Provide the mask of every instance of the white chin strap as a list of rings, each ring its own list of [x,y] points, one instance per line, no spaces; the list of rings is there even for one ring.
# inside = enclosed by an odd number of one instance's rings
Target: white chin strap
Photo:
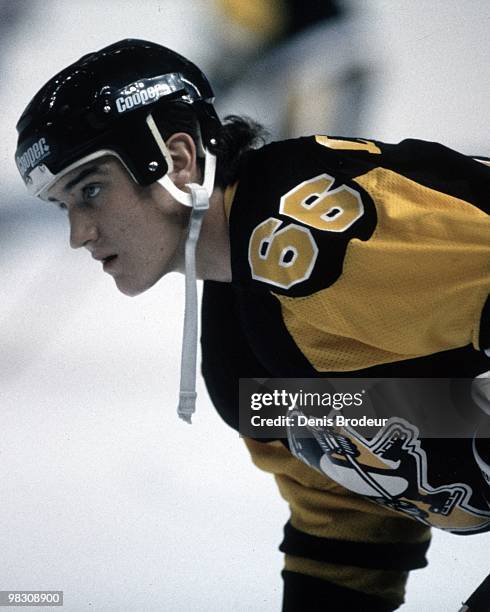
[[[203,218],[209,207],[209,199],[213,191],[216,165],[216,156],[205,150],[204,180],[202,185],[191,183],[186,185],[190,193],[180,190],[171,180],[167,174],[157,181],[180,203],[192,208],[185,248],[185,308],[181,363],[181,371],[179,401],[177,410],[179,417],[191,425],[191,417],[195,411],[196,394],[196,363],[198,332],[198,308],[196,266],[195,255]],[[170,173],[173,166],[166,146],[150,114],[147,121],[159,146],[167,161]]]

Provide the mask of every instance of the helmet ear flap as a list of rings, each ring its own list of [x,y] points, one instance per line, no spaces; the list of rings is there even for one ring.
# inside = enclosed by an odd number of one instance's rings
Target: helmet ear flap
[[[201,142],[205,149],[214,154],[216,153],[219,140],[219,135],[222,124],[212,104],[205,101],[197,101],[193,104],[198,120],[198,125],[200,130]]]
[[[141,120],[132,122],[131,125],[126,125],[124,130],[118,130],[114,132],[113,139],[116,151],[122,158],[138,184],[145,186],[157,181],[165,175],[172,166],[171,159],[162,136],[153,119],[152,114],[148,114],[145,121]]]

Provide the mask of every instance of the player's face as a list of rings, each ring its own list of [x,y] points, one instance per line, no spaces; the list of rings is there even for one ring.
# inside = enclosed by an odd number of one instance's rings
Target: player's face
[[[186,209],[178,203],[158,184],[142,187],[135,183],[119,161],[112,157],[104,157],[76,168],[58,181],[48,192],[48,198],[67,211],[70,225],[70,243],[73,248],[85,247],[96,260],[100,261],[104,271],[113,276],[119,290],[128,295],[136,295],[151,287],[165,274],[178,268],[182,253],[188,216]]]

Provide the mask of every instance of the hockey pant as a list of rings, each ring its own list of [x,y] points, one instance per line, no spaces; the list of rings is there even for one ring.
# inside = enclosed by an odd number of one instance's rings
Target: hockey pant
[[[404,601],[405,586],[409,571],[428,565],[425,556],[430,540],[430,529],[414,520],[382,507],[347,490],[297,459],[278,441],[265,443],[245,438],[246,444],[257,467],[274,475],[282,496],[289,504],[291,515],[285,528],[280,550],[285,553],[283,612],[317,612],[337,609],[343,612],[387,612],[397,609]]]

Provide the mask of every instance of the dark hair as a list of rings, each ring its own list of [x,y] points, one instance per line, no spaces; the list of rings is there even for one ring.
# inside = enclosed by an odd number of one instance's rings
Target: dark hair
[[[225,187],[235,182],[237,178],[240,162],[244,153],[251,149],[259,148],[264,145],[268,137],[268,132],[262,125],[250,118],[233,115],[228,115],[225,119],[220,131],[219,135],[217,151],[217,167],[215,184],[220,187]]]
[[[247,151],[264,145],[268,136],[268,132],[262,125],[250,118],[233,115],[229,115],[225,118],[218,135],[218,143],[215,148],[217,163],[215,185],[223,188],[235,182],[237,178],[240,161],[243,155]],[[174,102],[174,103],[160,106],[153,114],[156,122],[165,140],[174,133],[181,131],[189,134],[197,144],[198,140],[198,124],[194,114],[189,112],[188,104]],[[199,163],[203,171],[203,158],[199,157]]]

